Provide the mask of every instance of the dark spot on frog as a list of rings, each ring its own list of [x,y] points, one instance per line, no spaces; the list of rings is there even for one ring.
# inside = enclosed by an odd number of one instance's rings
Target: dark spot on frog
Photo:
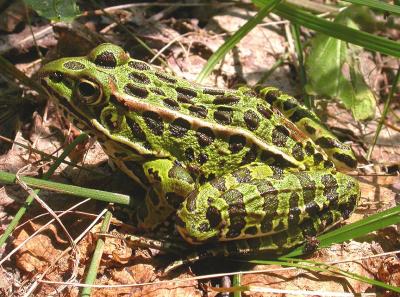
[[[247,152],[243,158],[241,164],[242,165],[248,164],[255,161],[257,157],[257,146],[253,145]]]
[[[252,131],[256,130],[259,126],[260,119],[256,113],[252,110],[247,110],[244,114],[244,120],[248,129]]]
[[[179,103],[172,99],[167,98],[163,100],[164,106],[165,106],[171,109],[176,110],[180,110],[180,108]]]
[[[328,212],[325,214],[324,215],[325,222],[326,226],[328,226],[334,223],[334,220],[333,213],[329,211],[330,212]]]
[[[272,140],[273,144],[279,147],[285,147],[288,139],[288,137],[290,134],[289,130],[284,126],[280,125],[279,125],[275,127],[272,133]]]
[[[146,141],[146,135],[145,133],[141,128],[134,120],[129,117],[126,117],[126,121],[128,126],[129,127],[132,134],[133,138],[142,141]]]
[[[133,96],[135,96],[144,99],[149,95],[149,91],[148,93],[147,89],[137,86],[131,83],[129,83],[124,86],[124,90],[128,95]]]
[[[303,196],[304,204],[306,204],[306,206],[314,201],[316,196],[316,184],[315,180],[313,180],[307,172],[299,172],[295,174],[300,183],[303,190]]]
[[[168,83],[175,84],[177,83],[177,80],[174,78],[170,76],[160,72],[155,72],[155,75],[161,80]]]
[[[232,172],[232,176],[236,179],[238,183],[245,183],[250,182],[251,178],[251,171],[247,168],[240,168]]]
[[[187,88],[182,87],[178,87],[175,89],[177,93],[177,99],[178,101],[183,103],[187,103],[191,104],[192,103],[191,99],[195,98],[197,96],[197,92],[194,90]]]
[[[337,208],[337,204],[339,196],[337,192],[338,186],[336,178],[331,174],[327,174],[323,176],[322,175],[321,181],[324,186],[323,193],[323,194],[327,199],[329,202],[329,207],[332,208]]]
[[[179,138],[183,137],[188,131],[191,127],[190,123],[186,120],[182,118],[176,118],[169,126],[169,130],[172,136]]]
[[[198,155],[198,161],[200,165],[201,163],[201,165],[207,162],[208,160],[208,155],[202,152]]]
[[[214,120],[220,124],[224,125],[228,125],[231,124],[233,112],[231,108],[222,106],[220,107],[218,107],[216,111],[214,113]]]
[[[280,220],[277,226],[276,225],[273,229],[276,233],[286,230],[286,227],[283,221],[281,220]]]
[[[159,171],[157,170],[153,170],[153,168],[149,168],[148,171],[149,176],[156,181],[161,182],[162,180],[160,176],[159,175]]]
[[[292,98],[290,98],[286,100],[283,103],[283,109],[286,111],[293,109],[299,106],[298,102],[294,99]]]
[[[219,191],[221,192],[225,192],[227,190],[226,185],[225,186],[226,181],[224,177],[221,177],[214,179],[210,181],[210,184]]]
[[[303,148],[301,143],[297,143],[293,146],[292,150],[292,154],[295,159],[299,161],[303,161],[304,159],[304,153]]]
[[[237,134],[233,134],[235,135],[231,135],[229,139],[229,149],[230,149],[232,153],[237,153],[241,151],[245,146],[246,144],[246,139],[243,135]]]
[[[233,238],[238,237],[241,233],[242,229],[246,226],[246,221],[245,219],[246,215],[246,211],[243,199],[243,194],[237,190],[233,189],[228,189],[225,193],[221,195],[221,198],[225,200],[228,205],[228,211],[230,223],[226,237],[229,238]]]
[[[262,233],[266,233],[272,231],[273,225],[272,221],[272,217],[268,216],[265,216],[261,222],[261,224],[260,229]]]
[[[276,101],[278,100],[279,96],[281,96],[281,92],[278,90],[269,90],[264,96],[264,97],[268,103],[272,104],[271,105]]]
[[[201,147],[209,146],[214,141],[215,137],[213,132],[211,128],[205,127],[200,127],[196,132],[197,141]]]
[[[302,232],[304,238],[316,236],[317,235],[317,231],[314,226],[313,224],[313,220],[306,220],[305,222],[300,225]]]
[[[310,218],[315,217],[320,212],[320,208],[318,204],[314,201],[311,201],[305,205],[305,210],[308,214]]]
[[[134,80],[132,81],[143,84],[150,84],[151,82],[151,81],[147,76],[146,74],[139,72],[130,72],[128,76],[130,80]]]
[[[207,111],[206,107],[199,105],[192,105],[188,108],[191,113],[192,114],[200,118],[206,118],[208,113],[208,109]]]
[[[195,157],[194,155],[194,151],[193,148],[188,148],[184,151],[186,152],[184,153],[187,160],[190,162],[194,161]]]
[[[267,119],[271,119],[273,113],[271,109],[270,108],[260,104],[258,104],[257,107],[257,111]]]
[[[208,221],[211,228],[214,228],[218,226],[222,221],[222,217],[220,212],[217,208],[213,206],[209,206],[206,211],[206,218]]]
[[[150,90],[151,92],[160,96],[166,96],[163,90],[159,88],[155,87],[154,87],[150,88]]]
[[[323,165],[325,169],[333,168],[334,166],[333,162],[329,160],[325,160]]]
[[[313,127],[307,124],[304,125],[306,126],[304,126],[307,133],[311,135],[314,135],[316,133],[316,129]]]
[[[333,158],[340,161],[341,162],[345,164],[349,167],[352,168],[356,168],[357,166],[357,160],[352,157],[348,155],[343,154],[335,152],[333,155]]]
[[[224,95],[226,91],[227,90],[222,89],[210,88],[204,88],[203,91],[204,94],[215,95]]]
[[[305,151],[308,156],[310,156],[314,154],[315,153],[315,149],[311,142],[309,141],[308,140],[305,146]]]
[[[64,62],[63,67],[64,67],[71,70],[80,70],[85,69],[85,65],[77,61],[69,61],[65,63]]]
[[[310,115],[308,111],[302,109],[298,109],[288,118],[294,123],[296,123],[302,119],[305,118],[309,117],[309,115]]]
[[[107,51],[105,51],[96,56],[94,63],[98,66],[106,68],[114,68],[117,66],[117,62],[116,58],[113,53],[114,52]]]
[[[324,149],[341,148],[348,148],[345,146],[336,139],[329,137],[321,137],[317,139],[316,139],[315,143],[319,146]]]
[[[160,136],[163,134],[164,130],[164,124],[160,115],[152,111],[145,111],[142,116],[147,126],[152,132],[155,135]]]
[[[233,105],[237,104],[240,100],[240,98],[239,97],[234,95],[229,94],[227,95],[222,95],[216,96],[214,100],[213,99],[213,104],[218,105]]]
[[[268,164],[275,165],[270,167],[274,170],[277,170],[291,167],[293,168],[297,166],[280,155],[277,155],[269,151],[267,151],[263,150],[261,154],[261,160],[266,163]]]
[[[313,155],[314,161],[314,165],[319,165],[323,160],[324,159],[322,154],[321,153],[317,153]]]
[[[128,66],[134,69],[141,70],[141,71],[146,70],[150,70],[150,66],[144,62],[136,60],[132,60],[128,62]]]

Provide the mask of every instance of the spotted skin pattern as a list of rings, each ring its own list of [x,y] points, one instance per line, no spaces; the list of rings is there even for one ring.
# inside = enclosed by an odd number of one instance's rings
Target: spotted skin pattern
[[[341,219],[347,218],[357,205],[360,195],[358,182],[353,178],[336,170],[355,169],[357,162],[350,148],[342,143],[322,125],[319,119],[294,99],[275,88],[265,88],[254,91],[245,86],[233,91],[200,86],[157,69],[142,61],[132,59],[122,48],[112,44],[103,44],[93,49],[89,56],[64,58],[49,63],[40,70],[41,82],[67,118],[78,128],[97,137],[105,151],[117,166],[145,189],[145,197],[135,211],[139,228],[153,229],[173,215],[176,219],[176,228],[187,242],[197,244],[219,241],[227,241],[221,247],[221,253],[263,250],[278,252],[292,248]]]

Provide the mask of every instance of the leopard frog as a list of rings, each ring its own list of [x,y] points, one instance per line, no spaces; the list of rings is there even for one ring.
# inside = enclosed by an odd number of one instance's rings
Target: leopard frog
[[[268,243],[270,248],[277,251],[293,247],[343,218],[347,218],[357,205],[360,195],[358,181],[340,171],[356,168],[357,162],[350,148],[341,142],[323,126],[317,116],[298,103],[295,99],[272,87],[255,90],[243,86],[236,90],[205,87],[171,75],[142,61],[133,59],[121,47],[111,44],[102,44],[93,49],[87,56],[63,58],[49,63],[40,70],[41,82],[66,117],[78,128],[95,136],[107,154],[118,167],[145,189],[145,195],[134,211],[138,228],[152,230],[170,217],[174,217],[177,230],[186,241],[192,244],[220,241],[261,239]]]

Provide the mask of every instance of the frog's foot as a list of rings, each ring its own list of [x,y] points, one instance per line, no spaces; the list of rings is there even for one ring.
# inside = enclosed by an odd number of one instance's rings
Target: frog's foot
[[[171,240],[156,239],[140,236],[130,234],[124,236],[125,242],[131,247],[149,248],[156,249],[164,253],[171,253],[176,255],[180,255],[188,251],[188,246],[183,242],[178,243]]]
[[[325,127],[315,113],[299,103],[295,98],[283,93],[279,89],[272,87],[265,87],[257,90],[262,98],[263,98],[272,106],[279,110],[282,114],[292,122],[304,133],[309,137],[328,155],[330,159],[334,161],[336,168],[341,169],[354,169],[357,165],[357,161],[350,147],[344,144],[337,139],[336,136]]]

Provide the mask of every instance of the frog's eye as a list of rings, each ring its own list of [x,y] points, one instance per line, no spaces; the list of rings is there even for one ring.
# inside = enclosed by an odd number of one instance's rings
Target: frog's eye
[[[84,103],[90,105],[94,105],[100,103],[102,96],[102,90],[99,85],[95,82],[85,79],[81,79],[78,83],[76,89],[76,93],[79,99]]]
[[[98,46],[91,51],[88,57],[95,65],[100,67],[105,68],[111,69],[124,64],[129,60],[129,55],[120,47],[116,45],[108,43],[105,43]]]

